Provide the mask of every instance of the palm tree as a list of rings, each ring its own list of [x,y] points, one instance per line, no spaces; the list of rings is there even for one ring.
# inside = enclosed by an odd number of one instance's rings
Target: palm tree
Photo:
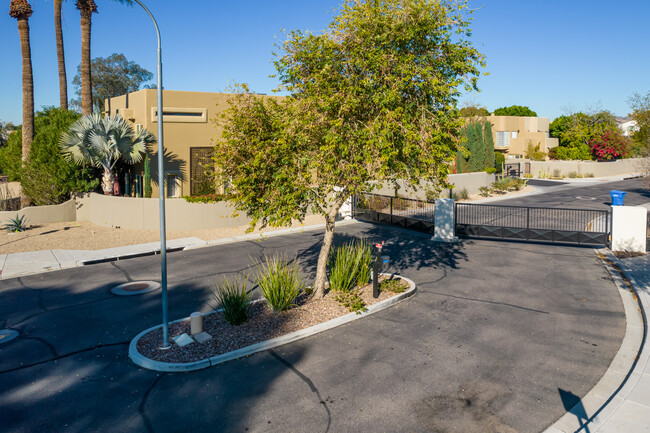
[[[131,124],[119,116],[112,117],[108,116],[103,117],[98,113],[85,115],[72,125],[68,131],[62,134],[60,145],[64,157],[69,160],[81,165],[92,165],[99,168],[103,168],[104,172],[102,178],[102,188],[105,195],[112,195],[115,181],[113,169],[119,159],[131,165],[142,160],[142,156],[146,151],[146,147],[156,141],[155,136],[145,129],[141,129],[138,133],[134,133]]]
[[[27,0],[11,0],[9,15],[17,20],[21,47],[22,59],[22,80],[23,102],[22,146],[22,162],[26,161],[30,150],[34,135],[34,96],[30,38],[28,20],[32,13],[32,8]],[[29,198],[21,193],[21,207],[25,207],[29,206],[30,202]]]
[[[92,13],[97,13],[97,6],[94,0],[77,0],[76,4],[77,8],[80,12],[81,18],[80,22],[81,26],[81,80],[82,114],[87,115],[92,114],[92,100],[91,77],[91,53],[90,49],[91,35]]]
[[[81,77],[81,88],[82,112],[84,115],[92,113],[93,109],[91,78],[91,34],[92,14],[97,12],[97,6],[94,0],[77,0],[76,3],[77,8],[80,12],[81,18],[81,36],[82,46],[80,75]],[[132,4],[132,0],[115,0],[121,3]]]
[[[32,8],[27,0],[11,0],[9,15],[17,20],[22,54],[22,78],[23,100],[22,150],[22,160],[25,161],[29,153],[34,134],[34,97],[31,52],[29,28],[28,20],[32,13]]]
[[[54,0],[55,30],[55,34],[57,53],[60,94],[60,108],[68,110],[67,81],[67,76],[66,72],[63,39],[61,21],[61,12],[62,0]]]

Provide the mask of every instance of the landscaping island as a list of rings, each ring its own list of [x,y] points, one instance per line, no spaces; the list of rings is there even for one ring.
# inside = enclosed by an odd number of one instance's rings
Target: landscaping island
[[[189,371],[204,368],[294,341],[303,338],[379,311],[413,295],[416,290],[415,284],[408,279],[397,275],[382,274],[379,281],[383,287],[392,286],[381,290],[378,298],[373,298],[373,285],[369,284],[356,290],[367,307],[362,311],[351,313],[350,309],[335,299],[337,295],[334,291],[327,291],[323,298],[316,298],[304,291],[296,298],[294,306],[284,311],[274,312],[263,299],[251,303],[249,317],[245,323],[235,326],[227,323],[222,309],[203,314],[203,331],[211,335],[211,339],[204,343],[196,342],[183,347],[171,342],[170,349],[162,349],[162,325],[157,326],[144,331],[133,339],[129,350],[131,359],[137,364],[146,368],[161,371]],[[170,339],[185,333],[190,334],[190,318],[186,318],[170,323],[169,330]]]

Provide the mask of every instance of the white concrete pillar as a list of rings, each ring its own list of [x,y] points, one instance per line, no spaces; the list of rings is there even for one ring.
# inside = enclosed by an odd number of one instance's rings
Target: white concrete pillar
[[[612,215],[611,250],[617,252],[633,252],[646,253],[647,224],[647,209],[639,206],[612,206]]]
[[[195,312],[190,315],[191,334],[194,335],[199,334],[204,331],[203,330],[203,315],[199,312]]]
[[[435,231],[432,240],[436,242],[457,242],[458,238],[454,236],[455,226],[455,199],[435,199]]]

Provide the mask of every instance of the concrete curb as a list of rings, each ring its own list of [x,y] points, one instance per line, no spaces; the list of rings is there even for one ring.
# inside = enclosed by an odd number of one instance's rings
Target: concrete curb
[[[408,283],[410,287],[407,291],[368,307],[367,311],[360,314],[352,313],[288,334],[269,340],[251,345],[234,351],[189,363],[166,363],[153,360],[144,356],[137,351],[137,343],[142,336],[154,330],[162,327],[162,325],[157,325],[139,333],[131,342],[129,346],[129,358],[137,365],[147,369],[164,372],[184,372],[197,370],[217,365],[228,361],[247,356],[305,338],[378,312],[414,295],[417,289],[415,283],[411,280],[402,276],[398,276]],[[175,323],[188,319],[184,318],[170,323]],[[381,274],[388,276],[395,274]],[[212,314],[212,312],[204,314]]]
[[[624,338],[618,351],[608,369],[600,380],[577,405],[547,429],[543,433],[571,433],[580,431],[588,425],[588,430],[593,432],[600,428],[611,415],[621,406],[641,377],[641,372],[634,371],[640,356],[649,356],[647,349],[645,355],[639,352],[644,342],[644,321],[639,308],[640,301],[633,288],[628,286],[623,278],[615,268],[607,262],[602,261],[618,288],[624,307],[626,322],[626,330]],[[602,253],[611,262],[617,265],[622,270],[619,260],[607,249],[596,249],[596,253]],[[586,412],[591,418],[585,423],[581,417]]]

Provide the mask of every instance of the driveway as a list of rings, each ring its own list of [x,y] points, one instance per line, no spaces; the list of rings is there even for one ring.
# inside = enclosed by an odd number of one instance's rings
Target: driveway
[[[0,346],[0,410],[4,432],[120,432],[129,431],[168,432],[345,432],[409,431],[416,432],[530,432],[541,431],[564,414],[568,396],[582,397],[597,383],[616,353],[625,331],[625,319],[618,291],[592,249],[485,241],[469,241],[452,245],[432,244],[427,236],[390,227],[359,223],[340,228],[337,241],[363,236],[374,240],[386,240],[392,268],[417,282],[419,293],[406,301],[374,315],[294,343],[205,370],[180,374],[162,374],[138,368],[127,359],[128,341],[140,331],[160,322],[160,292],[128,297],[111,296],[109,288],[126,281],[159,279],[159,257],[145,257],[16,279],[0,281],[0,327],[19,329],[21,338]],[[210,290],[216,274],[246,272],[253,258],[280,253],[299,258],[308,274],[313,272],[322,232],[307,232],[252,242],[244,242],[168,255],[170,318],[181,318],[196,310],[210,310]]]

